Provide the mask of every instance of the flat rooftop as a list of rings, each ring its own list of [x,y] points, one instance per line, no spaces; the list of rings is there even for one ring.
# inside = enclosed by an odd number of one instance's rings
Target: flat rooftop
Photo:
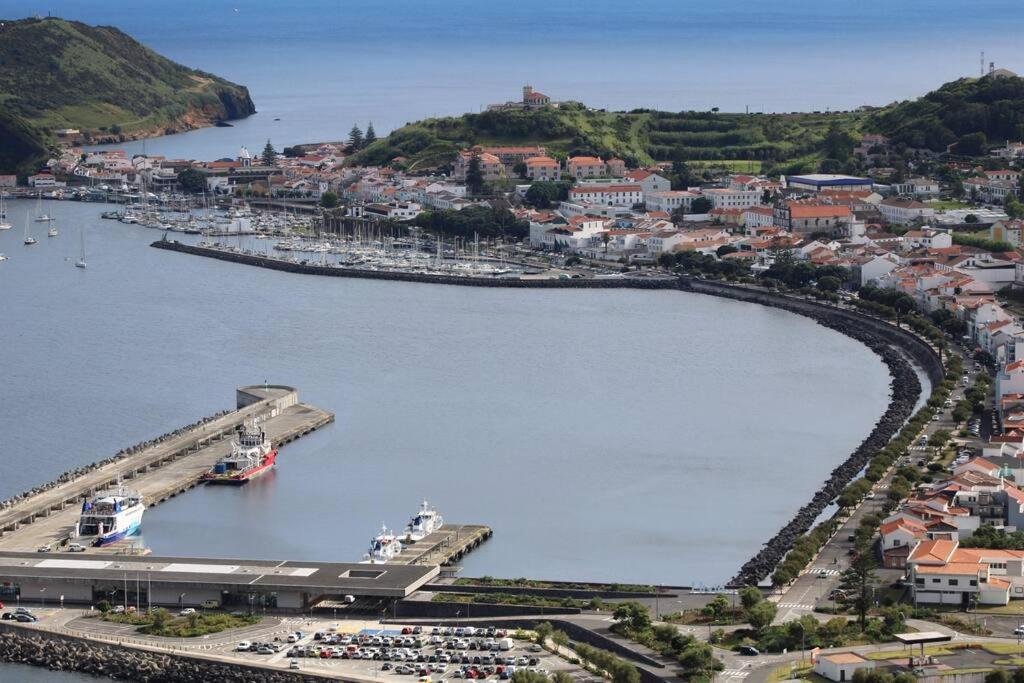
[[[802,175],[787,176],[787,182],[796,182],[804,184],[836,184],[840,185],[847,184],[871,184],[872,180],[865,178],[836,174],[806,174]]]
[[[77,553],[0,552],[0,580],[16,582],[20,579],[85,581],[97,582],[122,581],[126,574],[133,578],[137,573],[156,584],[196,585],[222,588],[257,587],[265,590],[389,597],[405,597],[438,575],[439,567],[430,565],[402,565],[235,559],[137,556],[100,556]]]
[[[911,645],[932,643],[939,642],[946,642],[952,640],[952,636],[944,634],[940,632],[917,632],[915,633],[910,633],[894,634],[894,638],[903,643]]]

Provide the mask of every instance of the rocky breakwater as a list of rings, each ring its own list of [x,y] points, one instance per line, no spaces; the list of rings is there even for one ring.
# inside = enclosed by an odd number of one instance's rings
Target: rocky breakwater
[[[269,670],[256,667],[229,664],[183,655],[173,655],[115,645],[100,644],[87,640],[50,634],[40,634],[6,626],[10,630],[0,633],[0,661],[30,665],[57,671],[72,671],[119,680],[135,681],[141,683],[195,683],[205,681],[224,683],[290,683],[319,681],[324,679],[294,672]]]
[[[119,451],[116,455],[96,461],[88,465],[74,468],[63,473],[53,480],[12,496],[0,502],[0,509],[7,509],[40,493],[44,492],[62,484],[73,481],[91,472],[109,464],[123,459],[167,440],[184,434],[227,414],[232,411],[223,410],[213,415],[202,418],[191,424],[176,429],[150,440],[143,441]]]
[[[825,509],[864,468],[874,453],[885,446],[912,414],[922,390],[917,374],[902,352],[894,348],[892,340],[884,338],[873,329],[859,324],[856,317],[840,311],[830,313],[825,306],[813,312],[805,310],[797,311],[814,318],[821,324],[859,341],[873,350],[887,366],[891,375],[891,397],[889,405],[871,432],[844,462],[833,470],[829,477],[806,505],[752,558],[743,565],[731,582],[732,585],[754,585],[771,572],[793,546],[795,539],[808,532]]]

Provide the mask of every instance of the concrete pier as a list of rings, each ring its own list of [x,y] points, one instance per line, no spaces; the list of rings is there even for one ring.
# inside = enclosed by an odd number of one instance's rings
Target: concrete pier
[[[78,478],[37,494],[0,512],[0,550],[33,550],[42,545],[63,542],[72,531],[80,513],[82,500],[119,483],[141,493],[148,508],[198,485],[201,475],[230,450],[230,443],[237,427],[247,420],[259,417],[268,436],[275,445],[285,444],[334,420],[334,414],[299,402],[296,390],[287,386],[267,385],[240,388],[236,396],[238,409],[189,431],[107,464]]]
[[[460,559],[489,538],[493,533],[490,527],[482,525],[455,525],[445,524],[437,531],[430,534],[420,541],[405,546],[402,553],[387,564],[410,565],[414,564],[427,565],[447,565]]]

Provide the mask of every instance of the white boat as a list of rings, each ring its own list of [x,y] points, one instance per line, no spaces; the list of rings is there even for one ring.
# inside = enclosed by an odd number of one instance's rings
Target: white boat
[[[83,269],[87,267],[85,259],[84,234],[84,228],[80,227],[80,258],[76,261],[75,266]]]
[[[30,229],[30,225],[28,213],[26,213],[25,226],[25,231],[23,243],[26,245],[32,245],[37,244],[37,240],[31,235]]]
[[[4,261],[9,259],[8,258],[5,254],[1,253],[0,254],[0,261]]]
[[[47,222],[55,220],[47,214],[42,212],[41,192],[37,194],[37,207],[35,221],[38,222]]]
[[[58,232],[57,228],[51,225],[47,232],[47,236],[50,237],[54,237],[58,236]]]
[[[93,545],[102,546],[125,538],[132,535],[138,531],[145,508],[141,494],[122,488],[116,490],[100,492],[91,500],[84,501],[77,529],[77,536],[94,537]]]
[[[385,563],[397,557],[402,551],[402,545],[398,538],[383,524],[381,532],[371,540],[370,549],[368,553],[364,555],[363,563],[368,563],[372,564]]]
[[[425,499],[421,505],[420,509],[407,526],[406,533],[407,538],[413,541],[418,541],[441,528],[443,524],[443,518]]]

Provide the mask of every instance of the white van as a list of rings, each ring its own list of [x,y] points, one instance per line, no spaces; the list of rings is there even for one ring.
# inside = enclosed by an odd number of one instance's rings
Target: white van
[[[507,651],[513,649],[514,643],[511,638],[502,638],[497,641],[499,649],[503,651]]]

